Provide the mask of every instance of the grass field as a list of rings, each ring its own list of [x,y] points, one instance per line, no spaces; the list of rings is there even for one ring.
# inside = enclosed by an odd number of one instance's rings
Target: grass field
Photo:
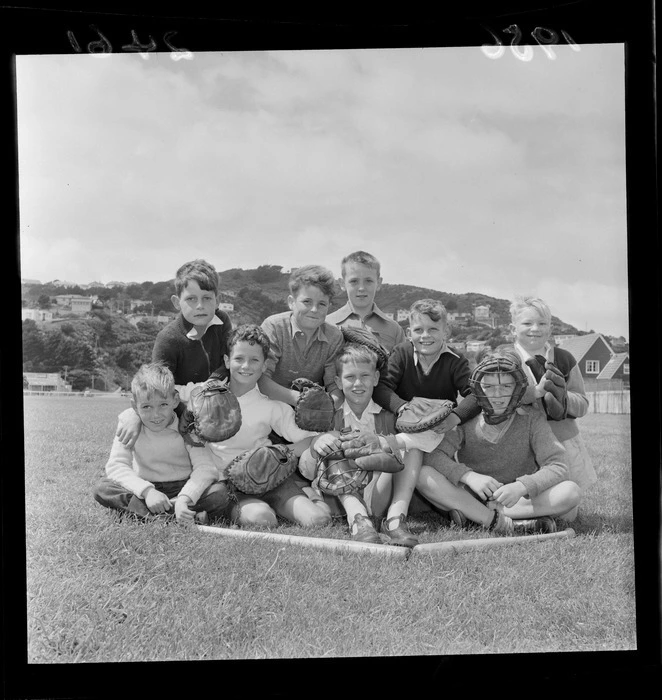
[[[126,521],[92,501],[91,490],[103,472],[118,413],[128,405],[128,399],[24,397],[27,554],[28,663],[42,663],[483,654],[520,652],[634,650],[636,645],[629,415],[590,415],[579,423],[600,479],[584,500],[579,519],[572,524],[577,537],[489,550],[395,560],[364,554],[325,552],[260,541],[237,541],[162,522],[143,524]],[[411,522],[422,543],[485,536],[484,531],[458,531],[436,512],[415,516]],[[283,522],[280,532],[332,538],[348,538],[344,522],[311,532]]]

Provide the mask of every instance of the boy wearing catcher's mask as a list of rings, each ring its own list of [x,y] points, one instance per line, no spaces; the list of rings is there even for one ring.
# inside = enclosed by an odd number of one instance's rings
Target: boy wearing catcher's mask
[[[528,383],[519,358],[515,351],[490,352],[480,360],[470,378],[471,389],[482,412],[445,436],[441,446],[445,455],[435,451],[434,466],[423,465],[416,488],[434,505],[455,514],[454,520],[466,518],[496,532],[510,534],[516,529],[554,531],[556,527],[553,518],[570,513],[575,509],[581,496],[579,486],[568,479],[564,448],[552,431],[544,415],[530,406],[521,406]],[[456,459],[451,458],[456,450]]]

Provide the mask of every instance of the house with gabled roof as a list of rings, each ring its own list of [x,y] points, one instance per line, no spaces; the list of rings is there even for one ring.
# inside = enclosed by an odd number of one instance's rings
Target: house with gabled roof
[[[559,347],[570,352],[576,360],[582,375],[584,379],[597,379],[601,372],[606,368],[614,354],[610,346],[603,336],[599,333],[593,333],[566,339],[559,343]]]
[[[624,385],[629,385],[629,353],[615,353],[605,367],[600,373],[597,378],[598,381],[602,381],[621,380]]]

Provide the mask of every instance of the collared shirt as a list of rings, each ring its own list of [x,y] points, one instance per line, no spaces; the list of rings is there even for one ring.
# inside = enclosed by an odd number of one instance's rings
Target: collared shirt
[[[413,350],[413,360],[415,366],[420,364],[422,370],[425,375],[429,374],[432,369],[443,353],[449,353],[459,358],[459,356],[444,342],[442,346],[434,356],[432,360],[428,365],[426,369],[420,361],[420,357],[416,348],[412,342]]]
[[[222,320],[218,316],[214,315],[203,331],[199,332],[196,326],[192,326],[190,330],[185,335],[192,340],[198,340],[202,338],[206,332],[208,328],[214,325],[224,325]]]
[[[270,349],[264,374],[283,387],[290,388],[293,380],[299,378],[305,378],[324,386],[328,392],[337,391],[335,380],[335,359],[343,344],[343,335],[339,328],[326,322],[321,324],[311,338],[307,339],[294,320],[292,312],[288,311],[270,316],[263,321],[262,328],[270,340]]]
[[[405,332],[399,324],[380,310],[374,302],[371,310],[364,318],[356,313],[349,302],[329,315],[327,315],[326,322],[339,326],[355,326],[369,329],[376,335],[380,343],[390,352],[394,346],[406,340]]]
[[[380,413],[383,409],[371,399],[362,414],[360,418],[358,418],[346,400],[342,406],[345,427],[372,433],[376,432],[375,415]],[[443,439],[443,433],[435,433],[433,430],[428,430],[413,434],[400,433],[399,436],[405,444],[405,450],[408,451],[413,448],[417,448],[427,453],[432,452]]]

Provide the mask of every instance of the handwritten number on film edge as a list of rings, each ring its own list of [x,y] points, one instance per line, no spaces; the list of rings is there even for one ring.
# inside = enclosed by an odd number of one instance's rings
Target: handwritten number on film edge
[[[528,45],[520,46],[520,41],[522,37],[522,33],[517,24],[512,24],[501,31],[513,35],[510,45],[513,55],[520,60],[527,62],[532,60],[534,54],[532,46]],[[531,34],[550,60],[556,60],[556,55],[551,46],[558,44],[559,34],[554,30],[537,26]],[[495,45],[483,44],[480,49],[486,57],[493,60],[501,58],[506,50],[501,39],[486,27],[482,27],[494,38]],[[577,52],[582,49],[574,42],[567,32],[561,30],[562,35],[572,50]]]
[[[132,42],[121,47],[124,51],[139,53],[142,58],[149,59],[149,52],[153,52],[157,50],[157,44],[152,36],[148,34],[149,44],[144,44],[140,43],[135,30],[131,30]],[[98,56],[104,56],[112,53],[112,45],[106,36],[94,25],[89,25],[92,30],[99,36],[99,40],[88,42],[87,47],[88,53]],[[171,51],[170,56],[172,60],[177,61],[181,59],[193,60],[193,54],[187,48],[177,48],[171,42],[172,37],[178,33],[175,31],[168,31],[163,35],[163,40],[166,45]],[[83,52],[73,32],[67,30],[67,36],[72,47],[78,54]]]

